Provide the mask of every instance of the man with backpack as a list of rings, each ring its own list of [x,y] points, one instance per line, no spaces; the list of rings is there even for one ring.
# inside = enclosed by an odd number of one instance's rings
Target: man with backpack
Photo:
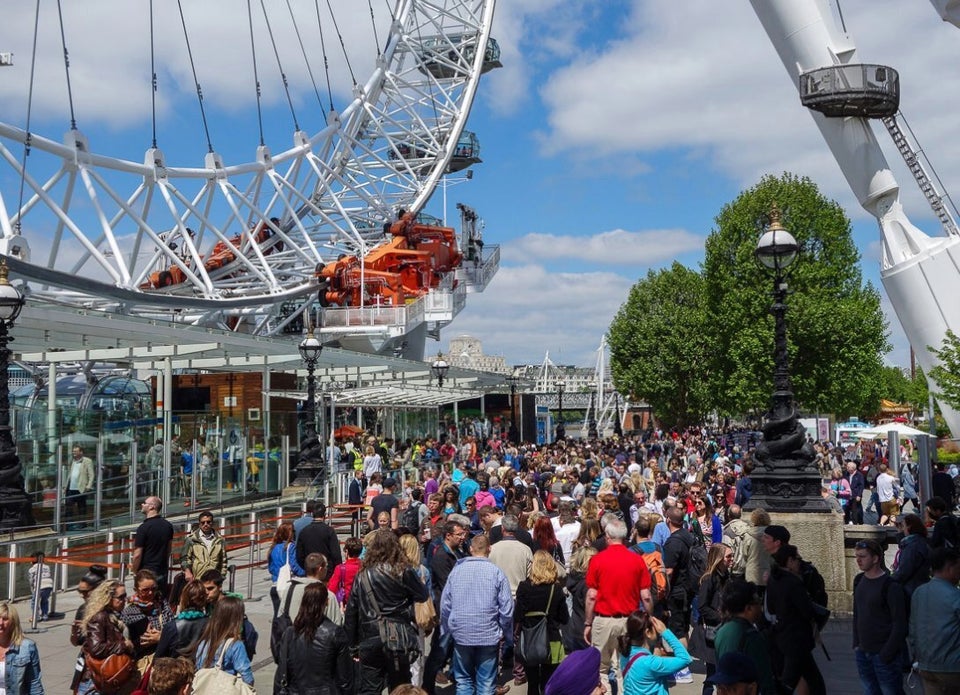
[[[729,520],[723,530],[723,541],[733,549],[734,559],[729,571],[731,579],[744,579],[746,571],[746,554],[747,546],[756,542],[751,534],[752,526],[741,518],[742,510],[739,504],[733,504],[728,507],[727,516]]]
[[[951,515],[946,501],[938,496],[934,496],[927,501],[925,505],[926,514],[933,526],[930,536],[930,545],[932,549],[943,547],[953,548],[960,547],[960,540],[957,519]]]
[[[670,591],[669,578],[663,560],[663,547],[652,540],[653,522],[657,517],[646,514],[641,514],[634,525],[634,536],[635,544],[631,547],[632,551],[642,556],[651,576],[651,595],[653,603],[653,615],[665,621],[667,617],[667,601]]]
[[[694,537],[686,528],[684,520],[685,511],[677,506],[666,511],[666,521],[670,534],[663,547],[663,559],[670,583],[670,591],[667,603],[670,613],[667,625],[686,647],[691,624],[691,600],[696,596],[702,572],[698,574],[691,559],[696,547],[699,545]],[[693,683],[693,677],[688,667],[676,674],[676,683]]]

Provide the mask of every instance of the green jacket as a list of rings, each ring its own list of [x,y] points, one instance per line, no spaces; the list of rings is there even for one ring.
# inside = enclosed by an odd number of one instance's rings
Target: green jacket
[[[200,528],[193,531],[186,537],[180,558],[180,564],[183,570],[189,569],[198,580],[205,572],[211,569],[217,570],[221,576],[226,576],[227,562],[227,554],[223,537],[217,533],[208,549],[200,535]]]
[[[757,667],[759,688],[760,695],[777,695],[777,689],[766,644],[762,635],[753,625],[743,618],[734,618],[723,623],[716,633],[714,644],[715,653],[717,661],[725,654],[729,652],[741,651],[749,656]]]

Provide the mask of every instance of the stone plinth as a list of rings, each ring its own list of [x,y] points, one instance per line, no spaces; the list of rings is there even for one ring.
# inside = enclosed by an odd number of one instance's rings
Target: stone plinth
[[[802,558],[813,563],[823,577],[829,599],[829,608],[833,611],[844,612],[850,610],[851,601],[850,594],[852,578],[848,581],[844,541],[844,527],[842,515],[833,512],[819,513],[795,513],[771,512],[771,524],[785,526],[791,533],[791,544],[797,547]]]

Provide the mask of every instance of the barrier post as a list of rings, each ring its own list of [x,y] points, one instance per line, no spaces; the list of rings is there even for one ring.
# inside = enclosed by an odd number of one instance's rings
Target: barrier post
[[[227,567],[229,580],[228,583],[228,589],[231,593],[235,591],[235,577],[237,568],[236,564],[232,564]]]
[[[94,505],[94,531],[100,531],[102,507],[103,489],[106,482],[105,477],[105,467],[103,459],[104,455],[102,437],[97,443],[95,467],[95,477],[96,485]],[[84,518],[83,522],[87,522]]]
[[[127,559],[127,551],[129,539],[123,537],[120,541],[120,560],[119,581],[125,583],[129,565]]]
[[[107,578],[112,580],[114,576],[114,571],[113,567],[114,561],[114,550],[113,545],[115,541],[115,535],[113,531],[109,531],[107,535],[107,542],[108,548],[106,556],[106,562],[108,569]]]
[[[10,560],[8,563],[8,601],[13,601],[15,597],[16,565],[15,561],[18,556],[17,551],[17,543],[12,543],[8,546],[9,550],[8,559]]]
[[[69,551],[69,538],[65,536],[60,539],[60,555],[62,560],[66,561]],[[66,570],[62,573],[60,591],[68,591],[68,573]]]
[[[31,603],[32,607],[31,614],[31,629],[36,632],[38,621],[38,615],[40,611],[40,596],[42,577],[42,569],[45,558],[44,553],[40,552],[38,555],[37,570],[35,574],[33,585],[31,588],[31,593],[32,599]]]
[[[63,481],[62,448],[62,444],[58,444],[56,451],[56,496],[54,513],[53,518],[55,531],[59,534],[62,530],[62,513],[64,501],[63,496],[63,489],[64,491]]]
[[[257,544],[257,538],[256,534],[257,528],[257,517],[255,512],[250,512],[249,516],[250,534],[250,543],[248,565],[248,575],[246,600],[252,599],[253,587],[253,579],[255,547]]]
[[[56,613],[56,601],[57,593],[56,589],[58,582],[61,565],[60,561],[55,561],[51,570],[52,574],[52,578],[53,590],[50,597],[49,604],[49,613],[51,617]]]

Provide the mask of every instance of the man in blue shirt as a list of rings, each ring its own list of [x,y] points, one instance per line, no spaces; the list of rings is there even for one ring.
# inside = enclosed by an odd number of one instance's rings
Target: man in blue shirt
[[[503,572],[488,559],[489,543],[485,535],[473,538],[470,549],[470,556],[459,560],[448,578],[442,594],[440,609],[441,640],[448,636],[454,641],[453,670],[458,692],[466,691],[481,694],[493,693],[496,685],[498,648],[501,639],[513,631],[513,603],[509,582]]]
[[[960,692],[960,590],[956,587],[960,579],[960,551],[956,548],[937,548],[931,555],[932,580],[914,590],[911,602],[908,639],[924,685],[924,691],[929,694]]]

